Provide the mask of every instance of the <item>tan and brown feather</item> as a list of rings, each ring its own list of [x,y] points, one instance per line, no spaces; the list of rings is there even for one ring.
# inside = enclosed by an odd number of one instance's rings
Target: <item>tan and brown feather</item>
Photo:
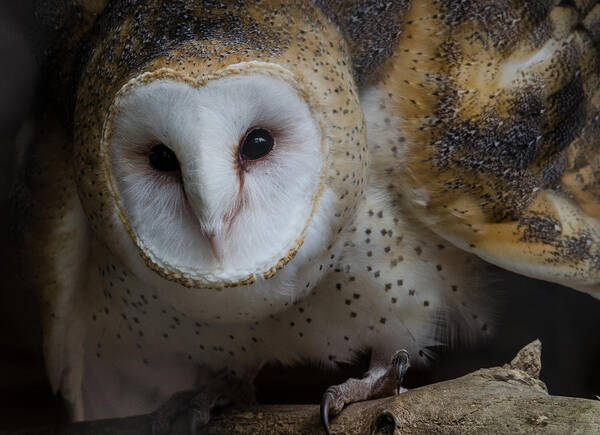
[[[600,68],[600,6],[597,2],[509,1],[449,1],[430,0],[411,3],[401,17],[403,25],[392,56],[377,69],[369,81],[386,96],[383,104],[400,122],[397,141],[374,156],[375,171],[392,175],[392,185],[403,195],[404,203],[437,232],[462,247],[507,269],[592,292],[600,292],[600,176],[599,165],[600,94],[598,85]]]

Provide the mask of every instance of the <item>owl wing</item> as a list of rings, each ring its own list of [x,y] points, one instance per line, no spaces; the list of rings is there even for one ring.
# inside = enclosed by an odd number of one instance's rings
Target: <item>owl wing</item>
[[[367,121],[372,125],[397,131],[394,140],[372,146],[374,172],[399,194],[399,199],[433,230],[457,245],[497,265],[522,274],[559,283],[600,296],[600,28],[600,5],[596,0],[568,2],[549,1],[475,0],[459,2],[448,0],[411,2],[397,18],[401,32],[394,36],[394,53],[363,79],[363,93],[376,92],[380,100],[376,114],[383,110],[388,118]]]
[[[81,375],[81,365],[76,362],[82,355],[82,339],[78,335],[84,333],[81,325],[77,325],[77,299],[80,295],[87,263],[89,240],[86,220],[76,190],[72,166],[71,141],[66,129],[53,115],[42,115],[38,120],[35,137],[26,153],[27,157],[20,171],[17,195],[20,218],[21,256],[26,284],[37,291],[43,330],[43,345],[47,371],[52,388],[55,392],[61,390],[71,396],[78,393],[64,390],[70,385],[81,385],[76,381]]]
[[[42,68],[41,86],[33,139],[27,149],[21,153],[24,157],[18,164],[18,179],[15,197],[19,216],[20,257],[26,285],[35,290],[38,296],[43,332],[43,343],[46,368],[53,391],[60,391],[74,403],[79,393],[72,387],[80,385],[83,327],[79,325],[77,308],[85,282],[89,252],[89,239],[88,225],[77,192],[73,159],[71,124],[73,73],[78,61],[78,47],[106,3],[104,0],[79,0],[36,4],[36,15],[40,32],[49,43],[43,46],[39,58]],[[78,415],[78,410],[72,410],[73,415]]]

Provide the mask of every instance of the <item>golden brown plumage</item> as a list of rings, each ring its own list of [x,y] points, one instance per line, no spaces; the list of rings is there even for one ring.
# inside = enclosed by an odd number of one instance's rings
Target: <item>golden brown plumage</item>
[[[43,305],[48,366],[54,386],[63,390],[77,419],[149,411],[175,390],[192,387],[198,365],[240,373],[255,372],[268,359],[310,358],[348,361],[360,347],[373,347],[372,376],[379,377],[399,344],[424,359],[435,323],[450,319],[481,331],[487,331],[486,313],[476,296],[490,277],[477,258],[446,243],[439,235],[465,250],[508,269],[599,295],[600,291],[600,158],[598,154],[600,126],[599,72],[600,8],[597,1],[371,0],[220,1],[180,0],[81,0],[68,11],[58,51],[48,62],[48,106],[26,167],[23,189],[30,204],[25,237]],[[268,76],[291,86],[321,132],[317,163],[319,177],[304,227],[272,263],[222,273],[220,259],[187,265],[197,248],[166,249],[160,235],[212,243],[214,233],[181,230],[177,216],[153,232],[154,214],[134,222],[133,211],[149,197],[169,197],[169,190],[127,199],[127,171],[118,172],[121,156],[142,185],[154,169],[145,152],[152,154],[155,124],[165,127],[160,140],[192,162],[208,148],[220,157],[214,140],[203,143],[183,114],[212,111],[190,97],[190,104],[161,112],[158,106],[180,100],[179,85],[185,84],[189,96],[231,74]],[[211,212],[210,201],[191,203],[191,193],[215,187],[182,164],[174,204]],[[268,86],[212,119],[220,120],[241,107],[258,113],[254,101],[277,106],[276,97],[265,102]],[[140,100],[155,111],[148,114],[141,103],[128,112],[120,98],[134,89],[144,89],[155,99]],[[264,223],[239,234],[279,234],[268,222],[287,210],[266,213]],[[112,135],[117,115],[148,136]],[[230,155],[238,175],[219,185],[236,185],[242,177],[237,135]],[[265,185],[281,185],[284,193],[292,189],[291,176],[277,178],[265,170]],[[363,395],[345,396],[336,406],[382,393],[367,388]],[[308,129],[297,135],[289,149],[303,149]],[[235,100],[222,86],[212,101]],[[180,130],[195,132],[179,142],[173,139]],[[121,395],[121,379],[132,380],[132,387]],[[208,171],[215,180],[222,175],[217,164]],[[156,252],[182,264],[157,260]],[[196,210],[191,219],[200,223],[205,216]],[[172,209],[163,205],[160,211],[170,218]],[[116,144],[135,152],[119,154]],[[148,85],[164,82],[158,91]]]
[[[599,142],[600,112],[599,71],[600,6],[594,1],[569,4],[550,1],[426,1],[411,2],[401,17],[402,29],[392,55],[364,81],[379,90],[389,117],[399,123],[396,143],[382,144],[375,153],[376,172],[388,174],[390,182],[403,197],[403,205],[411,209],[436,232],[463,248],[508,269],[597,294],[600,290],[600,249]]]
[[[598,134],[600,95],[598,91],[600,23],[600,5],[594,0],[572,2],[540,1],[450,1],[437,0],[384,2],[362,1],[316,2],[345,34],[353,57],[356,80],[365,88],[373,86],[381,90],[386,111],[400,123],[396,142],[377,148],[374,164],[377,172],[384,172],[409,206],[438,233],[487,260],[511,270],[596,293],[600,276],[599,216],[600,210]],[[84,11],[70,14],[72,34],[62,43],[73,48],[101,11],[103,1],[80,1]],[[75,48],[64,50],[64,76],[78,72]]]

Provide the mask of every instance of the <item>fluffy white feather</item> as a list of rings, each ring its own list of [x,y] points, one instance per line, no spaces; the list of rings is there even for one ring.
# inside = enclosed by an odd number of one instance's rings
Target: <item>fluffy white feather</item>
[[[163,263],[194,276],[213,275],[223,278],[234,279],[261,272],[275,265],[294,244],[306,226],[319,185],[323,162],[321,133],[306,103],[291,85],[274,77],[258,74],[229,76],[209,81],[199,88],[181,81],[162,79],[127,87],[128,91],[119,97],[112,127],[113,133],[109,148],[111,169],[122,204],[144,249]],[[238,148],[246,133],[253,128],[264,128],[272,132],[276,145],[265,159],[240,167]],[[181,177],[165,175],[153,169],[147,161],[150,148],[160,142],[174,151],[180,163]],[[207,235],[212,235],[218,246],[218,257],[212,251]]]

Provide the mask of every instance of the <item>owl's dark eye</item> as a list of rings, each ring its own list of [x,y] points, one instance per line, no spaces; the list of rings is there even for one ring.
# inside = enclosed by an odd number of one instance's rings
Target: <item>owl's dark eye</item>
[[[270,132],[264,129],[253,129],[245,138],[240,151],[241,158],[244,160],[257,160],[267,155],[272,149],[274,145],[274,140]]]
[[[159,144],[152,147],[151,152],[149,156],[149,161],[152,167],[157,170],[165,172],[169,172],[174,171],[179,169],[179,164],[177,158],[172,150],[163,144]]]

